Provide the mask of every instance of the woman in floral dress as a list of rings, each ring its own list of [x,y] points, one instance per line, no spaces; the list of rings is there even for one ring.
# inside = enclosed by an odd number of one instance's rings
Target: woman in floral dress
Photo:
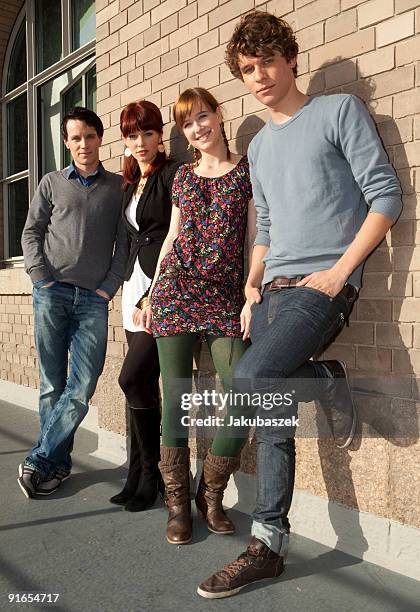
[[[169,509],[167,539],[170,543],[185,544],[192,539],[191,507],[190,503],[188,429],[182,426],[182,417],[188,414],[182,408],[183,394],[191,392],[194,347],[198,336],[207,340],[214,364],[226,392],[231,389],[233,370],[248,346],[242,339],[240,315],[243,304],[243,254],[247,223],[251,234],[256,226],[247,158],[232,154],[229,150],[219,104],[206,89],[194,88],[185,91],[174,106],[173,117],[195,151],[195,163],[181,165],[173,181],[171,224],[168,235],[163,244],[148,305],[142,311],[142,325],[156,336],[163,384],[162,442],[160,468],[165,483],[167,504]],[[243,438],[228,436],[225,429],[220,428],[206,457],[195,503],[212,532],[220,534],[234,533],[234,526],[222,509],[222,498],[230,475],[238,465]]]

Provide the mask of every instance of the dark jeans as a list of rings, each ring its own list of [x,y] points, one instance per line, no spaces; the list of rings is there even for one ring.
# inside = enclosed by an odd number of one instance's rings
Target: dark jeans
[[[285,379],[302,379],[301,390],[305,390],[304,379],[312,381],[308,388],[314,389],[314,379],[323,377],[323,367],[308,360],[332,339],[348,316],[352,304],[341,294],[333,299],[315,289],[303,287],[280,289],[264,293],[262,303],[252,305],[251,334],[252,345],[242,358],[235,371],[236,389],[243,388],[243,381],[259,393],[284,391]],[[252,534],[278,553],[290,527],[288,516],[293,494],[295,469],[295,446],[293,432],[286,437],[283,428],[263,426],[256,429],[257,451],[257,495]],[[309,401],[314,398],[301,396],[297,398],[302,401]],[[297,400],[294,407],[297,414]]]
[[[40,423],[40,433],[38,441],[24,462],[35,468],[45,477],[52,476],[57,468],[68,470],[72,468],[71,455],[73,445],[74,433],[88,412],[88,403],[94,393],[98,379],[103,369],[107,343],[108,319],[108,301],[94,291],[59,282],[55,282],[50,288],[33,288],[33,298],[35,337],[39,365],[40,385],[39,407]]]

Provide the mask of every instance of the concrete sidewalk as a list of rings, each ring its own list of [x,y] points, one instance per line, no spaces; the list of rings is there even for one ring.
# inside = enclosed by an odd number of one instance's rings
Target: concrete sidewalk
[[[36,438],[38,431],[37,414],[0,401],[0,461],[1,503],[0,530],[0,610],[17,609],[53,609],[66,612],[159,612],[216,610],[231,611],[244,610],[326,612],[353,612],[360,609],[369,612],[412,612],[420,610],[420,583],[299,536],[292,536],[287,570],[280,579],[251,587],[234,597],[222,600],[204,600],[195,593],[200,582],[244,550],[249,539],[250,519],[233,509],[230,513],[238,528],[236,536],[221,537],[209,533],[201,520],[195,518],[193,544],[179,547],[167,544],[165,537],[166,512],[161,503],[150,511],[132,514],[108,503],[108,498],[120,489],[126,469],[89,456],[96,448],[96,435],[81,428],[77,434],[72,477],[51,497],[26,500],[16,483],[17,467]],[[56,593],[60,595],[56,604],[9,604],[8,593]]]

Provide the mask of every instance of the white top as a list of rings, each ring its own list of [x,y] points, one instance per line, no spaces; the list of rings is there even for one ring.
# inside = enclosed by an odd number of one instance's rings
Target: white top
[[[149,287],[152,281],[142,270],[136,256],[133,272],[129,280],[124,282],[122,294],[122,304],[123,328],[128,331],[133,332],[144,331],[143,327],[135,325],[132,319],[134,308],[138,301]],[[125,214],[130,224],[137,230],[140,230],[136,220],[136,212],[139,199],[139,196],[134,195],[126,209]]]

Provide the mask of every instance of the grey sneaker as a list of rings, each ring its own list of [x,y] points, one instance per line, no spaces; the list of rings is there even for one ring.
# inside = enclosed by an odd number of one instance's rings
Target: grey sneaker
[[[17,479],[19,486],[23,493],[27,498],[32,498],[35,496],[36,490],[40,483],[42,479],[42,475],[34,468],[28,465],[24,464],[19,464],[19,476]]]
[[[350,445],[354,437],[357,421],[357,413],[353,402],[349,383],[349,379],[345,363],[337,360],[327,360],[318,362],[322,365],[329,378],[335,381],[330,390],[323,392],[318,401],[326,415],[337,447],[340,448],[345,448]]]
[[[55,472],[53,478],[40,482],[36,489],[36,494],[41,495],[49,495],[53,493],[60,487],[62,482],[70,477],[70,471],[66,470],[62,468],[58,468]]]

